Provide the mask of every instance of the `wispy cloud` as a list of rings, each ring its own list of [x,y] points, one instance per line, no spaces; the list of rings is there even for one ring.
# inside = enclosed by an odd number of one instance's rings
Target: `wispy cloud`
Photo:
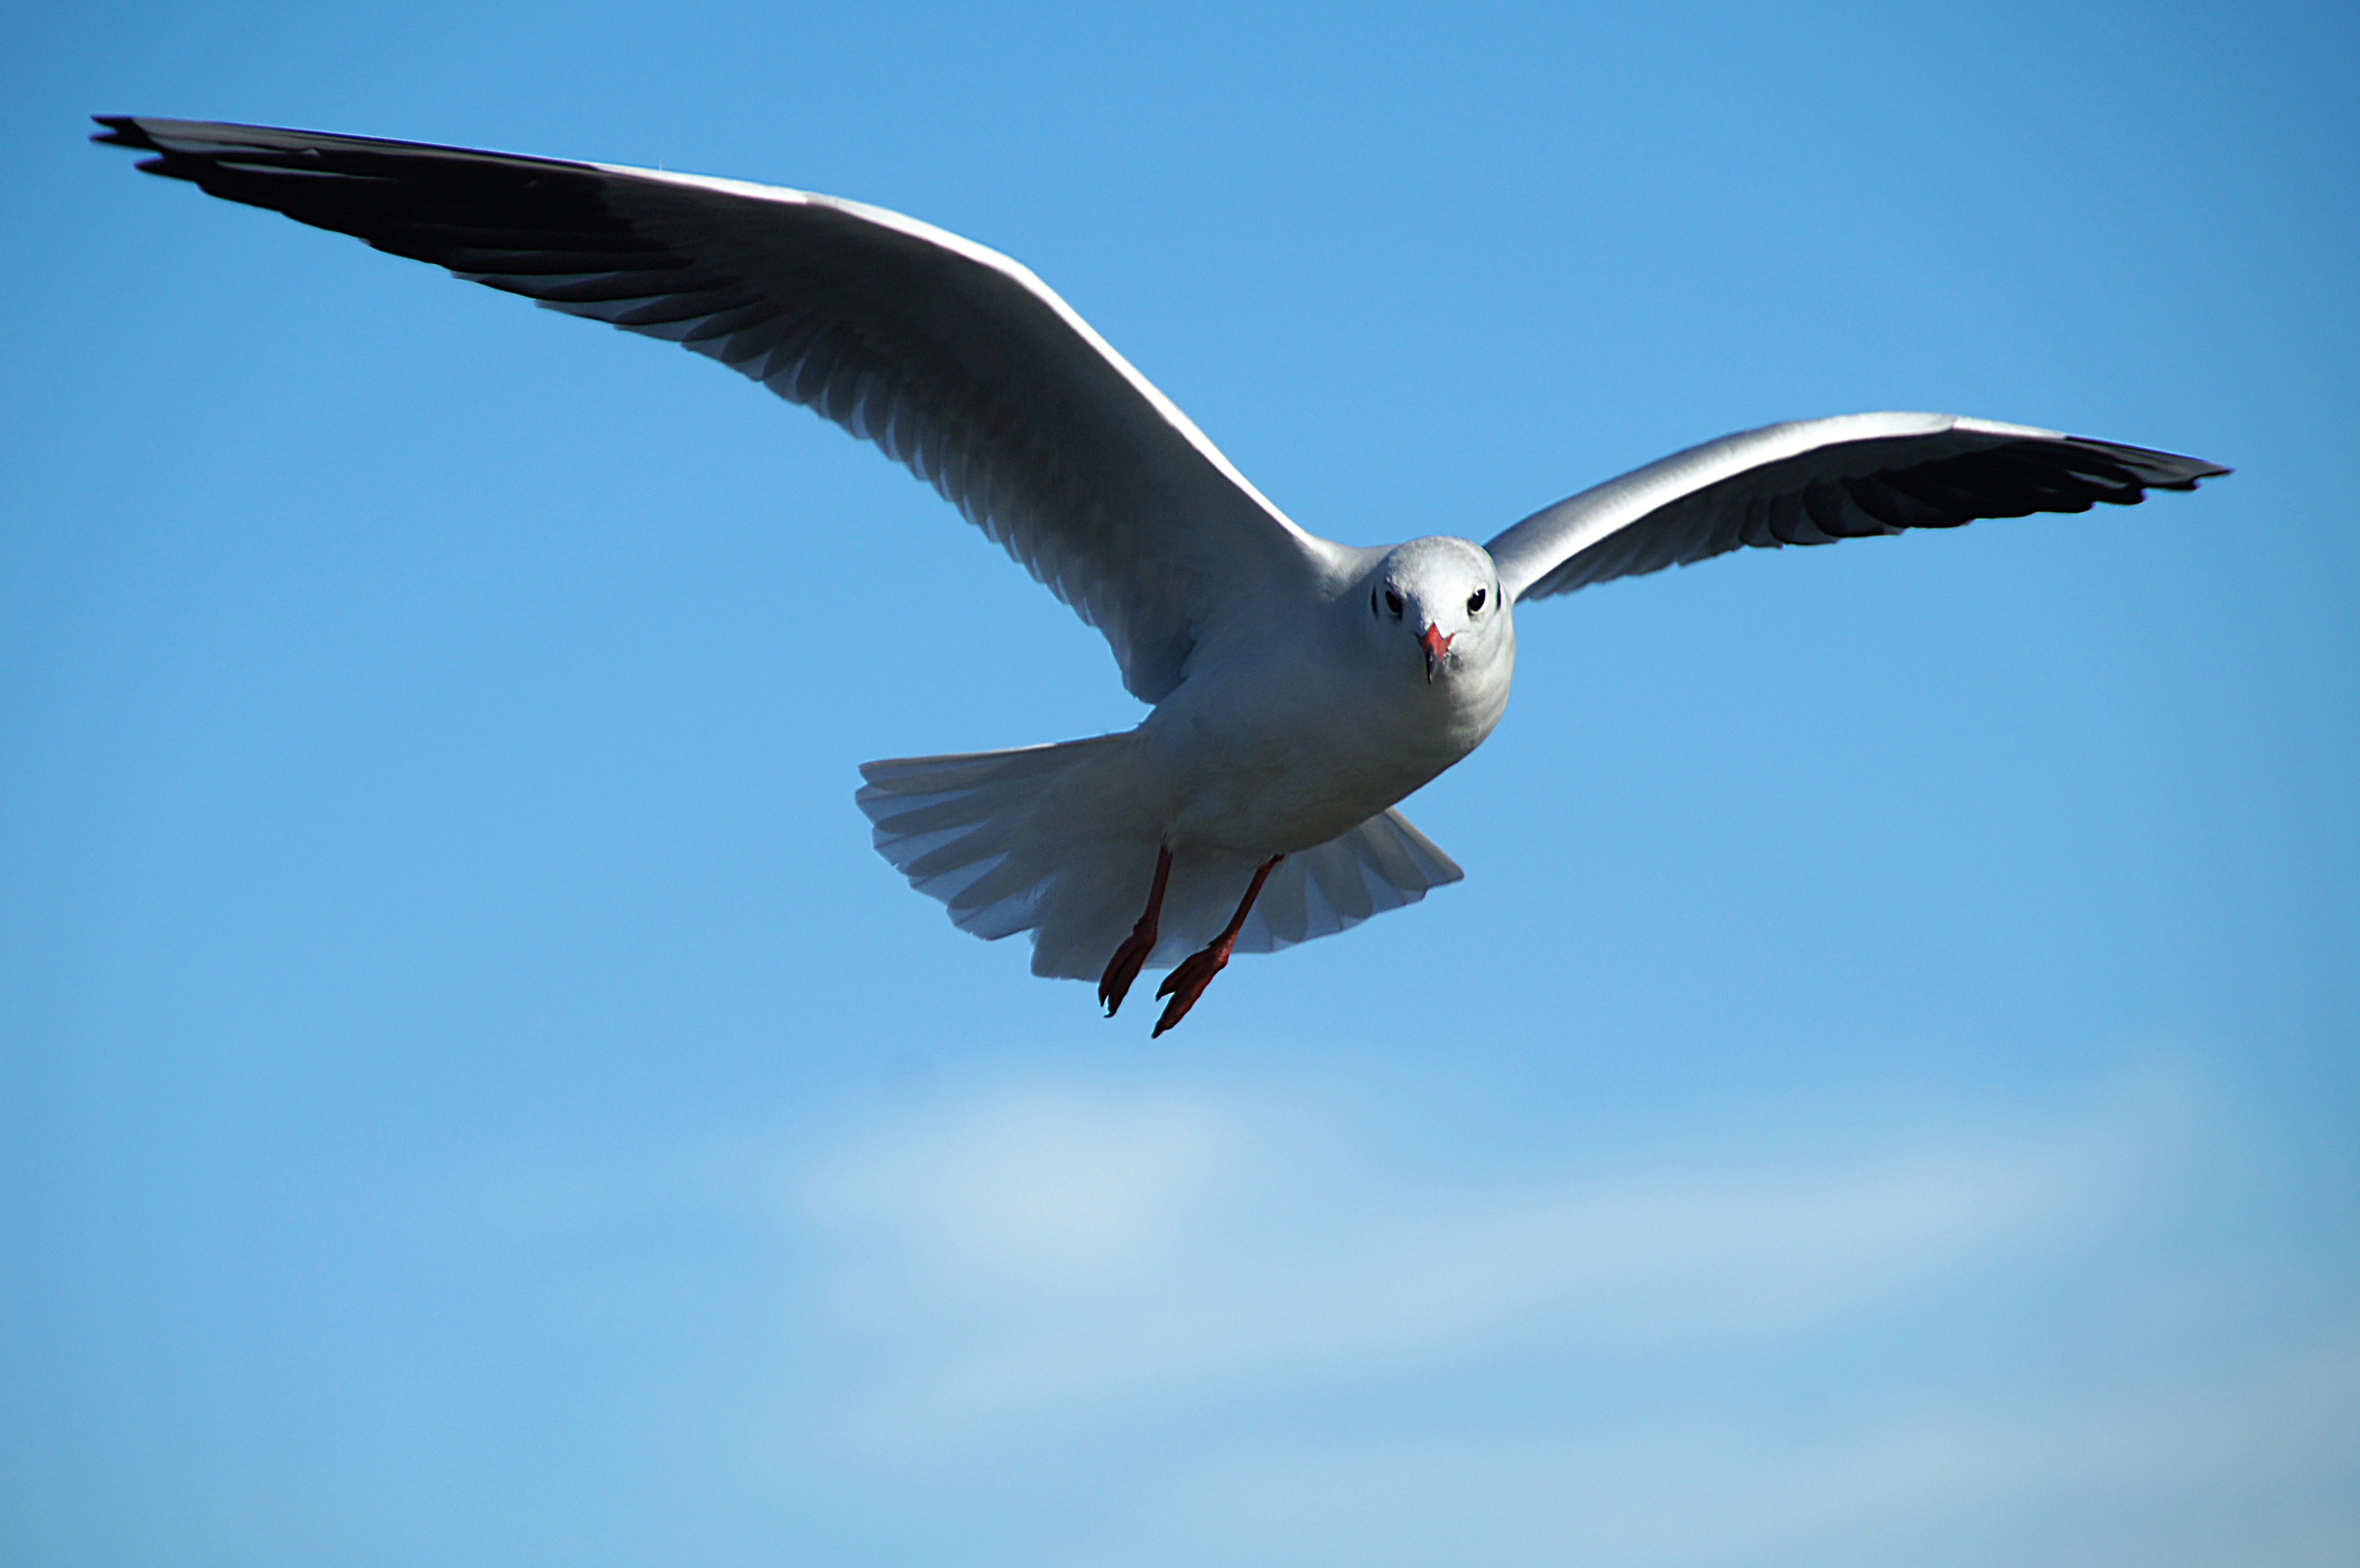
[[[812,1246],[818,1327],[846,1370],[827,1438],[838,1464],[950,1465],[1011,1446],[1070,1471],[1109,1453],[1129,1456],[1089,1507],[1124,1552],[1074,1547],[1072,1562],[1650,1563],[2094,1562],[2333,1561],[2360,1527],[2340,1496],[2360,1454],[2360,1334],[2334,1325],[2286,1340],[2186,1334],[2168,1364],[2151,1348],[2110,1369],[2016,1369],[2006,1345],[1924,1331],[2045,1299],[2058,1322],[2136,1312],[2138,1290],[2092,1275],[2087,1259],[2120,1254],[2230,1166],[2186,1083],[2137,1083],[2046,1121],[1892,1130],[1786,1159],[1442,1181],[1387,1162],[1382,1127],[1251,1096],[1017,1093],[945,1109],[806,1166],[791,1185],[790,1221]],[[2082,1331],[2034,1324],[2029,1341],[2050,1356]],[[1881,1373],[1869,1345],[1907,1345]],[[1138,1434],[1187,1431],[1176,1445]]]
[[[1394,1371],[1524,1347],[1557,1363],[1568,1353],[1669,1356],[1774,1340],[1843,1322],[1999,1255],[2101,1224],[2186,1140],[2180,1108],[2152,1097],[2110,1105],[2065,1127],[1901,1142],[1770,1168],[1575,1175],[1437,1189],[1386,1168],[1328,1119],[1204,1098],[1098,1098],[1046,1091],[976,1104],[843,1153],[798,1184],[795,1212],[821,1240],[836,1333],[892,1347],[864,1396],[863,1419],[880,1440],[1139,1399],[1204,1400],[1237,1388]]]
[[[719,1258],[773,1257],[777,1312],[749,1319],[739,1362],[758,1374],[713,1407],[750,1464],[791,1492],[798,1517],[925,1540],[985,1519],[1031,1563],[1662,1564],[2341,1563],[2359,1535],[2360,1438],[2360,1326],[2334,1305],[2332,1275],[2203,1230],[2259,1201],[2234,1197],[2207,1223],[2190,1216],[2237,1187],[2237,1142],[2195,1084],[2165,1074],[2049,1113],[1824,1133],[1770,1156],[1740,1127],[1722,1153],[1620,1165],[1579,1152],[1516,1168],[1408,1159],[1415,1108],[1373,1105],[1351,1114],[1254,1086],[1116,1092],[1044,1086],[932,1105],[814,1152],[759,1138],[708,1139],[590,1173],[513,1171],[477,1194],[476,1222],[507,1237],[629,1231],[654,1250],[700,1234]]]

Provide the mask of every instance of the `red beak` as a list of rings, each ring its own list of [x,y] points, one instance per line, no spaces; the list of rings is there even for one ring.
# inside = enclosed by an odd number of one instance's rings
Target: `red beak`
[[[1419,642],[1425,652],[1427,681],[1431,684],[1437,669],[1453,640],[1453,635],[1441,634],[1437,626],[1429,625],[1420,636]]]

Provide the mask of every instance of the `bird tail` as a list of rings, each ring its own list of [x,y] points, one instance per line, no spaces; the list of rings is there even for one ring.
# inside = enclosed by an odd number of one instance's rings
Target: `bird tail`
[[[873,824],[876,847],[918,890],[945,903],[955,925],[988,941],[1032,931],[1035,975],[1096,980],[1146,905],[1163,829],[1144,802],[1144,739],[1136,731],[1048,746],[867,763],[856,801]],[[1289,855],[1271,876],[1236,944],[1239,952],[1265,953],[1349,928],[1370,916],[1418,900],[1430,887],[1461,879],[1460,867],[1397,811],[1389,809],[1326,844]],[[1227,922],[1255,869],[1251,858],[1184,849],[1173,866],[1151,968],[1167,968],[1213,939]]]

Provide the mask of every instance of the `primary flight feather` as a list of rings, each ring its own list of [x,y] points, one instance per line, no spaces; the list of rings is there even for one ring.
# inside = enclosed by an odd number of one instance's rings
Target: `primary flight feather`
[[[1393,804],[1479,746],[1503,713],[1513,673],[1516,604],[1741,548],[1797,545],[2139,499],[2228,472],[2203,461],[2027,427],[1936,414],[1875,413],[1775,425],[1692,448],[1540,510],[1489,541],[1428,537],[1387,549],[1346,547],[1306,533],[1263,498],[1185,417],[1027,268],[978,245],[892,212],[825,196],[730,180],[390,141],[222,124],[103,115],[100,140],[155,154],[138,166],[535,300],[705,353],[872,442],[934,487],[1109,639],[1126,688],[1154,709],[1133,731],[1059,745],[867,764],[858,798],[881,854],[967,931],[989,939],[1030,931],[1036,974],[1095,979],[1110,1015],[1143,967],[1168,968],[1157,1035],[1181,1020],[1235,951],[1264,952],[1340,930],[1462,876]]]

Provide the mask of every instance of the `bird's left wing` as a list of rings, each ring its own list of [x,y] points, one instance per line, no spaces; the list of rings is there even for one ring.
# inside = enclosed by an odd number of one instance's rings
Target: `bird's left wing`
[[[1939,414],[1885,412],[1782,423],[1707,442],[1581,493],[1512,526],[1488,544],[1509,599],[1546,597],[1606,580],[1694,562],[1745,546],[1820,545],[1842,539],[1956,526],[1979,518],[2089,510],[2093,503],[2136,504],[2148,488],[2188,490],[2229,470],[2202,460],[2026,427]]]
[[[899,214],[825,196],[730,180],[310,132],[104,115],[101,140],[156,153],[139,167],[421,260],[561,310],[674,342],[719,360],[874,443],[934,487],[1109,639],[1128,689],[1153,703],[1175,687],[1208,622],[1338,558],[1338,549],[1301,531],[1258,494],[1190,421],[1027,268],[989,249]]]

